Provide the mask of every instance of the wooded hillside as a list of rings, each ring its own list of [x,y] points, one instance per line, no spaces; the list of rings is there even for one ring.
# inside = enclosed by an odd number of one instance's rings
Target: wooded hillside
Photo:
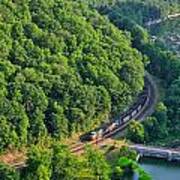
[[[0,73],[1,80],[0,99],[0,148],[1,150],[9,146],[19,146],[28,142],[36,142],[43,136],[49,135],[58,139],[69,136],[74,132],[85,131],[102,122],[111,114],[115,115],[121,111],[130,104],[135,96],[143,87],[143,83],[144,69],[142,61],[142,57],[135,49],[131,48],[130,38],[127,34],[120,31],[105,18],[98,14],[97,10],[90,10],[87,6],[82,3],[67,0],[2,0],[0,4]]]

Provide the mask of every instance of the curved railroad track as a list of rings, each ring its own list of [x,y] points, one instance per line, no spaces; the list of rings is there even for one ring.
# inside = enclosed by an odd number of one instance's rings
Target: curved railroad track
[[[146,72],[145,80],[146,82],[146,93],[138,97],[141,98],[142,98],[143,95],[143,101],[137,99],[138,103],[137,102],[125,112],[121,115],[119,119],[123,118],[126,119],[129,115],[130,119],[118,126],[114,129],[111,131],[107,133],[101,138],[85,143],[79,141],[75,144],[70,145],[70,151],[73,153],[79,153],[83,152],[84,149],[87,144],[90,145],[95,145],[93,144],[99,145],[109,138],[113,137],[118,133],[124,130],[133,119],[139,120],[141,121],[145,119],[145,118],[153,113],[154,107],[157,101],[157,90],[155,85],[150,75]],[[10,165],[16,168],[16,169],[20,169],[25,167],[27,166],[25,162],[20,162],[18,163]],[[141,109],[137,110],[140,106],[141,104]],[[135,111],[136,110],[136,113],[134,113]]]
[[[140,102],[140,104],[134,103],[134,104],[138,109],[139,105],[142,105],[141,109],[134,114],[133,115],[131,114],[135,111],[132,111],[132,109],[135,110],[137,109],[133,109],[133,106],[126,112],[122,115],[125,118],[131,115],[132,115],[129,120],[114,129],[101,138],[91,141],[85,144],[81,142],[79,142],[75,145],[71,146],[70,149],[72,153],[77,153],[82,152],[87,144],[91,145],[96,144],[96,145],[100,144],[106,140],[108,138],[112,137],[118,133],[124,130],[133,119],[142,121],[143,120],[148,116],[152,114],[154,110],[154,108],[157,102],[157,90],[156,86],[153,81],[152,77],[146,71],[146,75],[145,77],[147,92],[145,98],[144,96],[144,101],[142,101],[136,100]],[[138,98],[142,98],[141,96]]]

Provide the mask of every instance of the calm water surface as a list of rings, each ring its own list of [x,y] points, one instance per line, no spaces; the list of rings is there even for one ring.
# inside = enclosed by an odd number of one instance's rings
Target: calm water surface
[[[150,174],[153,179],[154,180],[180,180],[180,163],[168,162],[163,160],[151,159],[142,159],[140,163],[144,170]]]

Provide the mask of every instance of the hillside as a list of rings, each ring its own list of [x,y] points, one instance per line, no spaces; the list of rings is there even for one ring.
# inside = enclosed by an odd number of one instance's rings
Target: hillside
[[[150,144],[178,148],[180,147],[179,135],[180,123],[179,121],[180,117],[179,109],[180,105],[180,70],[179,47],[179,31],[178,24],[179,20],[177,15],[180,10],[179,4],[177,0],[167,1],[155,1],[150,2],[149,0],[143,1],[138,0],[136,1],[124,1],[116,0],[110,5],[99,4],[95,6],[101,14],[106,15],[111,21],[115,25],[121,30],[127,31],[131,34],[133,47],[137,48],[148,60],[146,64],[147,71],[154,75],[159,85],[160,97],[159,102],[153,115],[147,119],[144,123],[145,136],[144,138],[145,142]],[[158,24],[155,23],[151,30],[152,35],[149,33],[151,29],[144,26],[146,22],[153,20],[160,19],[158,18],[165,20]],[[174,18],[167,20],[167,14],[175,15]],[[138,5],[139,3],[144,6]],[[124,7],[123,4],[127,4]]]
[[[156,42],[162,46],[163,46],[169,50],[173,52],[178,56],[180,57],[180,18],[176,18],[173,20],[168,20],[156,26],[157,27],[152,26],[150,29],[151,34],[156,38]]]
[[[175,14],[180,12],[180,5],[179,0],[129,0],[104,0],[106,1],[100,0],[95,0],[93,1],[89,0],[89,4],[97,9],[102,13],[107,15],[110,11],[112,16],[115,14],[119,14],[123,17],[129,18],[130,19],[134,21],[140,25],[144,26],[147,22],[163,18],[170,14]]]
[[[136,50],[132,48],[129,36],[120,31],[105,18],[100,15],[94,10],[92,10],[82,3],[72,1],[58,0],[32,0],[10,1],[2,0],[0,6],[0,73],[1,79],[0,102],[0,124],[1,130],[0,149],[2,150],[8,147],[20,146],[27,143],[38,142],[43,136],[49,136],[59,139],[69,136],[76,132],[88,130],[105,120],[110,114],[114,115],[120,112],[133,101],[138,92],[142,90],[143,86],[144,66],[143,68],[142,57]]]

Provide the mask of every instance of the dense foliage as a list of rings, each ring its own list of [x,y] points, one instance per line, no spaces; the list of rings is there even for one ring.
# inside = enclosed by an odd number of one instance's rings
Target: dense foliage
[[[16,170],[12,168],[7,165],[0,163],[0,176],[1,180],[19,180],[19,173],[15,171]]]
[[[180,7],[179,0],[165,0],[167,1],[161,0],[104,0],[106,1],[98,0],[93,0],[95,1],[90,0],[90,4],[98,9],[101,13],[105,14],[109,14],[110,13],[113,17],[113,14],[119,14],[119,13],[124,17],[126,17],[134,21],[138,24],[140,25],[144,25],[148,22],[159,19],[164,18],[168,15],[170,14],[174,14],[180,12]]]
[[[140,180],[151,180],[150,176],[137,164],[135,160],[137,155],[136,151],[129,149],[126,145],[119,149],[116,149],[117,153],[117,158],[113,164],[108,160],[106,158],[103,151],[98,150],[91,147],[87,146],[84,153],[78,156],[71,153],[67,147],[63,145],[59,144],[55,144],[50,147],[45,147],[40,145],[32,146],[29,150],[28,154],[27,167],[23,168],[24,169],[15,170],[6,165],[2,164],[0,166],[0,175],[3,180],[39,180],[78,180],[82,179],[103,180],[108,180],[125,179],[133,176],[133,173],[138,173]],[[111,155],[114,156],[112,151]]]
[[[138,0],[128,4],[125,0],[123,3],[119,1],[117,4],[116,0],[110,7],[102,4],[98,4],[97,8],[101,13],[108,16],[109,18],[119,29],[130,32],[132,40],[133,47],[137,48],[146,58],[144,58],[144,62],[149,72],[154,75],[161,80],[161,85],[164,92],[164,98],[160,99],[162,100],[165,108],[163,109],[157,107],[156,111],[148,120],[145,124],[145,137],[146,141],[157,141],[172,135],[176,137],[179,133],[180,122],[179,107],[179,88],[180,66],[180,60],[178,56],[172,52],[167,49],[167,44],[160,43],[159,41],[154,41],[148,31],[141,26],[148,21],[160,18],[163,18],[167,16],[167,14],[172,14],[180,12],[179,2],[175,0],[171,1],[139,1]],[[156,139],[153,135],[157,134]],[[122,4],[126,4],[125,6],[121,6]],[[155,31],[158,30],[153,27]],[[175,51],[178,51],[177,47]],[[153,15],[155,17],[150,17]]]
[[[133,179],[133,177],[135,173],[138,174],[139,180],[151,180],[151,177],[140,167],[136,161],[137,154],[136,151],[132,150],[125,146],[124,146],[115,152],[117,157],[113,163],[112,166],[112,180],[123,179],[121,180],[128,179]]]
[[[180,39],[180,17],[179,19],[178,17],[173,20],[168,20],[158,25],[152,26],[151,25],[150,32],[155,38],[157,44],[158,43],[160,46],[165,48],[173,52],[178,56],[180,57],[180,47],[179,43]]]
[[[149,142],[166,137],[171,133],[178,133],[180,128],[179,118],[180,114],[180,62],[178,57],[165,49],[167,48],[158,42],[153,42],[147,31],[140,26],[150,21],[165,17],[169,14],[179,12],[179,5],[178,0],[105,0],[67,0],[16,0],[2,0],[0,4],[0,101],[0,152],[8,147],[19,147],[28,143],[35,143],[48,136],[58,139],[62,139],[70,136],[77,132],[86,131],[106,120],[109,115],[116,115],[130,104],[143,87],[144,63],[150,72],[162,80],[162,84],[165,89],[165,97],[162,103],[158,104],[155,112],[143,125],[135,121],[130,124],[128,131],[128,138],[137,143]],[[73,156],[65,146],[57,145],[50,148],[46,147],[33,146],[29,149],[27,167],[20,173],[4,164],[0,164],[0,178],[5,179],[29,179],[45,180],[87,178],[107,180],[111,178],[121,178],[127,173],[138,172],[141,179],[151,179],[135,162],[135,154],[126,149],[121,151],[118,160],[111,168],[102,153],[88,148],[86,153],[82,157]],[[97,10],[102,14],[108,17],[100,16]],[[131,47],[138,48],[139,52]]]
[[[129,159],[126,157],[122,157],[120,158],[119,158],[115,167],[114,175],[114,179],[125,179],[126,175],[128,177],[134,173],[137,173],[138,175],[138,179],[141,180],[149,180],[153,179],[137,164],[139,163],[137,163],[131,159]]]
[[[12,1],[2,0],[0,4],[0,79],[0,121],[1,129],[0,149],[10,146],[19,146],[28,142],[36,142],[43,136],[49,135],[56,138],[62,138],[67,137],[76,132],[88,130],[94,126],[99,124],[107,118],[110,113],[115,114],[122,110],[131,103],[136,95],[143,87],[143,82],[144,70],[141,55],[136,50],[131,48],[131,43],[129,37],[110,23],[107,19],[99,15],[95,10],[91,10],[88,6],[78,2],[61,0],[32,0]]]
[[[52,148],[46,148],[37,146],[33,146],[29,151],[28,158],[29,156],[28,163],[27,161],[28,166],[27,168],[21,171],[21,179],[49,180],[49,179],[53,180],[62,179],[64,180],[90,178],[94,179],[98,177],[99,177],[99,179],[105,180],[109,179],[110,175],[110,167],[107,163],[102,153],[98,151],[95,151],[88,147],[84,155],[80,156],[76,156],[71,154],[69,150],[65,146],[61,145],[56,145]]]
[[[143,143],[144,141],[145,132],[144,129],[143,125],[138,121],[133,120],[129,125],[127,131],[127,138],[131,140],[136,143]]]
[[[128,129],[128,138],[136,143],[149,143],[166,138],[171,134],[179,133],[180,125],[180,59],[173,53],[169,52],[161,41],[153,41],[148,31],[142,27],[149,21],[155,20],[180,11],[180,5],[177,0],[77,0],[20,0],[3,0],[0,4],[0,82],[0,128],[0,151],[8,147],[19,147],[28,143],[36,143],[48,136],[59,140],[70,136],[77,132],[86,131],[101,123],[111,116],[117,115],[129,105],[143,87],[144,64],[150,73],[161,79],[165,95],[162,103],[158,104],[153,115],[142,124],[133,120]],[[66,147],[61,145],[56,145],[50,148],[46,147],[32,146],[28,152],[27,167],[20,173],[4,164],[0,164],[0,177],[6,179],[33,179],[37,180],[76,179],[86,178],[107,180],[124,178],[126,174],[138,173],[141,179],[151,179],[138,165],[135,161],[136,154],[127,149],[121,149],[116,163],[111,167],[102,153],[88,148],[83,156],[79,157],[72,155]],[[179,50],[176,46],[175,52]]]
[[[154,114],[152,116],[147,118],[146,121],[143,122],[145,134],[145,136],[144,138],[147,143],[152,142],[157,140],[166,138],[168,135],[168,126],[172,124],[172,123],[167,122],[169,121],[167,115],[167,108],[163,103],[159,103],[156,108]]]
[[[32,146],[29,150],[27,155],[28,159],[26,163],[27,163],[27,167],[17,170],[13,169],[6,165],[0,164],[0,176],[2,180],[57,180],[61,180],[61,179],[65,180],[86,179],[90,179],[94,180],[98,178],[100,180],[109,180],[111,176],[111,169],[102,152],[88,147],[83,155],[79,156],[72,154],[66,146],[58,144],[51,147],[36,145],[38,146]]]

